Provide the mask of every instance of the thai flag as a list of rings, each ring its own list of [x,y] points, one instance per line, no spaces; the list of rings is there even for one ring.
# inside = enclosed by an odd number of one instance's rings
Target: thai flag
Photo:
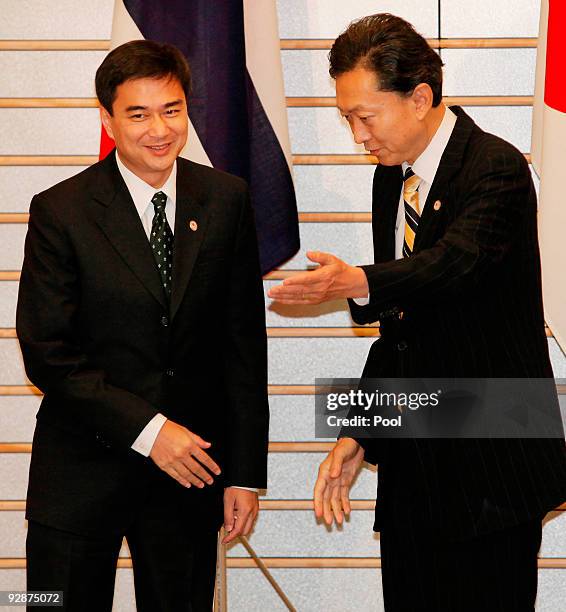
[[[562,0],[542,0],[537,61],[537,71],[531,152],[533,166],[540,179],[539,234],[542,262],[543,288],[546,320],[562,350],[566,352],[566,284],[563,279],[566,266],[566,251],[564,247],[566,235],[566,185],[564,181],[566,170],[566,82],[563,69],[566,65],[566,3]]]
[[[293,256],[299,249],[298,215],[291,171],[292,167],[282,74],[275,0],[116,0],[112,28],[112,48],[131,40],[150,39],[175,45],[184,53],[189,62],[193,77],[193,91],[188,102],[190,125],[188,142],[183,152],[184,157],[240,176],[248,182],[255,214],[262,270],[264,274]],[[113,149],[113,143],[103,131],[101,146],[101,158]]]

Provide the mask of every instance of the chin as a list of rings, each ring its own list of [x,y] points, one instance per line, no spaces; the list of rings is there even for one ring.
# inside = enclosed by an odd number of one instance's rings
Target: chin
[[[157,158],[151,158],[148,162],[148,166],[152,167],[152,169],[158,171],[163,170],[167,168],[173,164],[177,156],[169,154],[165,157]]]
[[[402,160],[397,159],[393,156],[385,154],[386,155],[381,155],[377,157],[380,164],[384,166],[394,166],[401,165],[402,161]]]

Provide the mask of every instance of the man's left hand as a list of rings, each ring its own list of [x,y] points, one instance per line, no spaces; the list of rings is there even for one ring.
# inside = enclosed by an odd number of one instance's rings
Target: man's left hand
[[[314,270],[297,274],[285,280],[280,284],[272,288],[267,292],[269,297],[283,304],[318,304],[331,300],[361,297],[367,297],[369,293],[368,281],[365,272],[359,267],[351,266],[332,254],[316,251],[309,251],[306,256],[312,261],[321,265]]]
[[[224,528],[227,534],[221,542],[225,545],[241,535],[247,536],[250,533],[259,510],[258,493],[251,491],[235,487],[227,487],[224,492]]]

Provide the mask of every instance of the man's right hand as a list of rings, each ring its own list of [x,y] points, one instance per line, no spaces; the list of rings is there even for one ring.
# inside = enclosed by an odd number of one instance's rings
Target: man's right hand
[[[212,484],[213,479],[209,471],[217,475],[221,472],[219,467],[203,449],[207,449],[212,445],[186,428],[168,419],[161,428],[149,455],[156,465],[184,486],[189,488],[192,484],[202,489],[207,484]]]
[[[317,518],[323,517],[325,522],[330,526],[334,518],[338,524],[343,524],[344,514],[349,515],[351,509],[349,497],[349,491],[352,483],[362,463],[365,451],[353,438],[342,438],[337,442],[324,461],[320,464],[318,477],[314,489],[314,504],[315,514]]]

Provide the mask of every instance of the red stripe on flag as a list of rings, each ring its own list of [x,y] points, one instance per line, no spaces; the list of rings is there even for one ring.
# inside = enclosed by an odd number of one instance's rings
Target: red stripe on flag
[[[101,135],[100,146],[99,159],[101,160],[105,158],[114,148],[115,144],[114,140],[109,137],[104,127],[105,126],[101,126]]]
[[[564,68],[566,64],[566,2],[562,0],[549,0],[549,10],[547,42],[545,86],[545,103],[556,110],[566,113],[566,80],[564,76]]]

